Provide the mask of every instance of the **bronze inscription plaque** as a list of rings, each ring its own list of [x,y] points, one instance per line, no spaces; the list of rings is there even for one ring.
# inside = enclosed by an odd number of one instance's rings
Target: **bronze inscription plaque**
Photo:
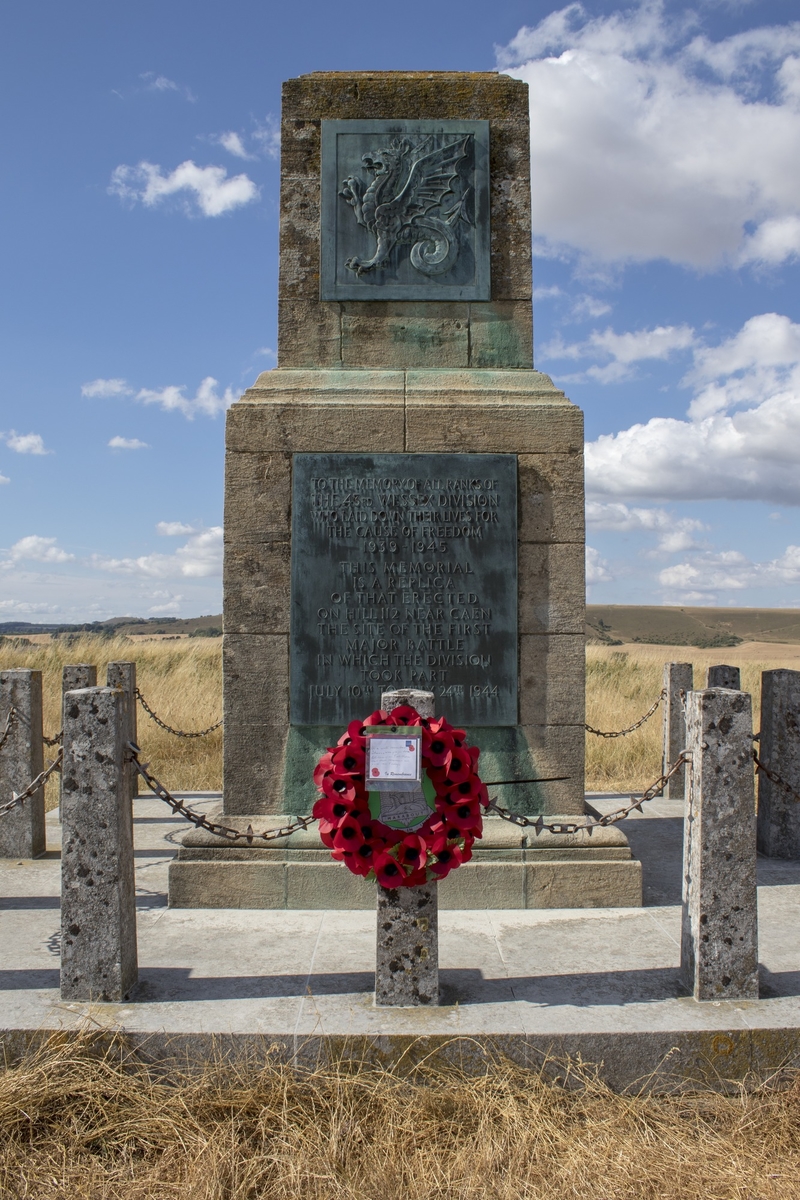
[[[379,706],[381,691],[396,687],[411,687],[434,691],[437,710],[454,722],[471,726],[517,725],[517,464],[515,455],[401,454],[296,454],[293,459],[291,637],[291,718],[293,725],[345,724]]]

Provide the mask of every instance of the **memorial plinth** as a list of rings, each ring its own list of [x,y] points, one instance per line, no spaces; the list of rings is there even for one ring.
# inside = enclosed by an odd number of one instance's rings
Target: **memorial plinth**
[[[264,814],[306,814],[314,803],[313,766],[350,720],[368,715],[386,688],[421,688],[435,692],[437,711],[466,726],[486,781],[543,780],[489,788],[501,804],[518,813],[573,816],[584,812],[584,525],[582,413],[532,362],[529,129],[527,85],[494,73],[318,73],[285,83],[283,102],[278,367],[262,374],[227,414],[224,616],[224,820],[264,827]],[[441,905],[510,907],[641,903],[640,874],[622,835],[549,845],[491,819],[474,860],[442,884]],[[170,904],[269,907],[361,907],[370,886],[333,862],[311,832],[270,847],[225,846],[202,830],[188,834],[170,876]]]

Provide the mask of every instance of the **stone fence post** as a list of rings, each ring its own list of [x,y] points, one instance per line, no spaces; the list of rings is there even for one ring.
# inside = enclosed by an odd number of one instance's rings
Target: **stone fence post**
[[[377,884],[377,917],[375,1003],[380,1006],[406,1006],[439,1005],[438,962],[438,883],[435,881],[412,888],[387,889]],[[434,693],[410,689],[397,689],[381,694],[381,708],[388,711],[402,704],[410,704],[424,717],[434,716]]]
[[[80,689],[95,687],[97,683],[97,667],[92,664],[73,664],[62,667],[62,690],[61,727],[63,731],[64,723],[65,700],[68,692]],[[63,799],[63,770],[59,782],[59,810]]]
[[[11,669],[0,672],[0,738],[5,728],[11,709],[15,710],[6,738],[0,750],[0,805],[10,801],[13,792],[20,793],[43,771],[42,711],[42,678],[40,670]],[[45,828],[44,786],[0,820],[0,858],[35,858],[46,850]]]
[[[756,746],[759,758],[792,788],[800,794],[800,672],[785,669],[762,672],[760,739]],[[800,859],[800,803],[783,787],[770,781],[764,772],[758,774],[758,804],[757,827],[758,851],[769,857]]]
[[[740,677],[740,668],[732,665],[719,664],[708,666],[706,676],[706,689],[722,688],[739,691],[741,686]]]
[[[132,809],[125,768],[126,718],[125,696],[119,689],[95,687],[69,692],[65,702],[62,822],[61,950],[61,997],[67,1000],[119,1002],[126,998],[138,979],[132,816]]]
[[[664,693],[662,726],[663,734],[662,773],[666,772],[686,747],[686,732],[685,709],[686,697],[693,687],[693,665],[689,663],[668,662],[664,664],[663,679],[663,689]],[[666,797],[674,799],[683,799],[685,786],[685,767],[682,767],[667,783],[664,793]]]
[[[681,982],[696,1000],[753,999],[758,997],[758,954],[756,864],[756,826],[752,756],[751,695],[724,689],[708,689],[687,695],[687,747],[691,754],[685,810],[681,956]]]
[[[126,696],[127,715],[126,730],[126,740],[138,744],[137,734],[136,663],[120,661],[107,663],[107,671],[106,686],[122,689]],[[135,798],[138,794],[138,785],[139,775],[127,764],[126,769],[131,797]]]

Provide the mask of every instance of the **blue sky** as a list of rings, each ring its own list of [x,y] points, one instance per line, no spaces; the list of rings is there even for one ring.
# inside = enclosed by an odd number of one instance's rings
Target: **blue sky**
[[[220,611],[224,408],[275,359],[278,175],[276,128],[282,79],[318,69],[502,69],[527,80],[531,87],[536,361],[586,411],[589,597],[593,602],[794,606],[800,603],[800,34],[796,1],[613,4],[477,3],[359,7],[169,0],[133,4],[13,0],[5,9],[0,43],[2,123],[0,291],[0,620],[96,620],[113,615],[188,615]]]

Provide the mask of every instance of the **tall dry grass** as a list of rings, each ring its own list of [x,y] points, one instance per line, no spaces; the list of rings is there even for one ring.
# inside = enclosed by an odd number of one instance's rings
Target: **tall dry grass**
[[[169,724],[182,730],[197,730],[210,726],[221,717],[222,707],[221,639],[201,638],[133,643],[124,638],[107,639],[86,635],[69,642],[58,640],[32,646],[0,645],[0,664],[4,669],[23,667],[42,670],[44,734],[53,736],[61,726],[61,678],[63,665],[82,663],[95,664],[99,684],[104,685],[108,661],[136,661],[138,686],[151,707]],[[181,739],[164,732],[137,705],[138,733],[144,761],[150,761],[150,768],[170,788],[178,790],[216,790],[222,787],[222,730],[198,739]],[[49,809],[58,803],[58,780],[56,775],[47,784],[46,803]]]
[[[61,670],[66,663],[90,662],[98,666],[98,682],[104,682],[107,661],[135,660],[139,687],[151,706],[172,726],[187,730],[202,729],[219,719],[222,707],[221,640],[200,638],[132,643],[125,639],[107,640],[87,635],[69,644],[57,641],[31,647],[0,646],[0,667],[34,667],[43,671],[45,733],[56,733],[60,722]],[[753,694],[754,727],[758,729],[761,670],[786,665],[777,657],[752,662],[733,649],[706,651],[687,648],[644,646],[616,648],[589,646],[587,652],[586,703],[588,724],[603,730],[623,729],[639,718],[661,691],[663,663],[669,658],[694,662],[696,687],[703,686],[706,666],[719,660],[742,666],[742,687]],[[661,714],[660,710],[640,729],[625,738],[603,739],[586,734],[586,787],[593,792],[644,789],[661,773]],[[162,730],[139,708],[139,741],[153,772],[174,790],[219,790],[222,785],[222,730],[200,739],[178,739]],[[57,802],[58,782],[54,777],[48,785],[48,808]]]
[[[211,1063],[200,1076],[169,1077],[125,1056],[120,1046],[98,1057],[87,1042],[46,1048],[0,1076],[0,1194],[12,1200],[162,1200],[443,1200],[564,1200],[568,1197],[625,1200],[784,1200],[800,1195],[800,1076],[730,1096],[711,1092],[665,1096],[618,1096],[584,1071],[573,1091],[549,1084],[539,1073],[499,1063],[480,1076],[419,1070],[413,1079],[372,1067],[332,1066],[301,1074],[280,1063],[234,1067]]]
[[[752,694],[754,731],[759,728],[761,676],[763,670],[787,666],[780,657],[771,657],[766,649],[763,661],[751,661],[735,648],[704,650],[688,647],[627,646],[614,648],[589,645],[586,650],[586,722],[599,730],[619,730],[627,727],[644,714],[661,691],[664,661],[692,661],[694,668],[694,685],[698,688],[704,687],[706,669],[711,664],[723,662],[740,667],[742,688]],[[586,733],[586,788],[591,791],[619,791],[644,789],[660,775],[662,746],[662,712],[660,707],[644,726],[627,737],[605,739]]]

